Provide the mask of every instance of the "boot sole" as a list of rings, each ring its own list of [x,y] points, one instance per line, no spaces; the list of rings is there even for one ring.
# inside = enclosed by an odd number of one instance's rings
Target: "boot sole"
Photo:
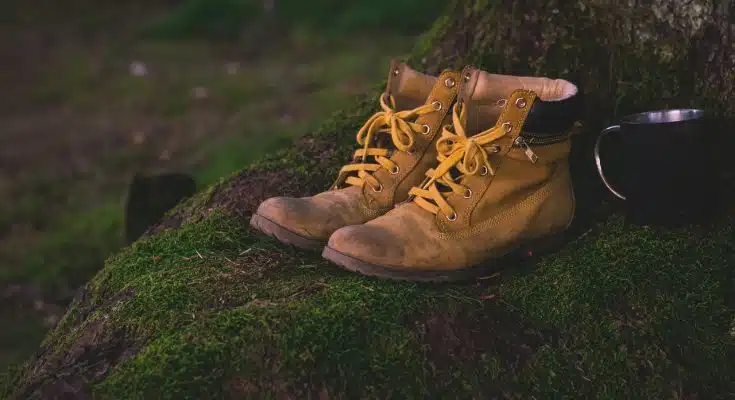
[[[369,263],[345,254],[329,247],[325,247],[321,255],[344,269],[363,275],[393,280],[420,282],[454,282],[478,278],[498,270],[503,266],[514,261],[527,261],[553,252],[563,247],[566,241],[566,236],[562,233],[528,242],[509,252],[504,255],[471,267],[455,270],[423,270],[408,268],[397,268]]]
[[[275,238],[283,243],[303,249],[317,251],[322,249],[327,244],[326,240],[311,239],[291,231],[286,228],[259,214],[253,214],[250,220],[250,226],[267,235]]]

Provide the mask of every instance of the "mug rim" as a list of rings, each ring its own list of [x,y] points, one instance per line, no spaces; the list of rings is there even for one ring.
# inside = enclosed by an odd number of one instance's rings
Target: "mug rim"
[[[662,109],[646,111],[627,115],[620,119],[621,124],[637,125],[652,124],[663,124],[678,123],[703,119],[705,116],[705,110],[700,108],[674,108],[670,109]],[[692,112],[692,116],[688,118],[670,121],[643,121],[637,119],[639,117],[656,113],[660,113],[673,112],[673,111],[688,112]]]

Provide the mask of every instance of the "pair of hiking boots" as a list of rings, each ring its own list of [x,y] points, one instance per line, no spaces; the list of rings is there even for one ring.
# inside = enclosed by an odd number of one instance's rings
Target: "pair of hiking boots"
[[[569,226],[575,213],[575,199],[569,171],[570,137],[575,130],[580,107],[578,88],[567,80],[491,74],[471,67],[458,71],[446,71],[435,77],[420,73],[401,63],[392,61],[386,89],[380,98],[381,111],[373,115],[357,133],[357,141],[362,147],[355,152],[351,163],[343,167],[330,189],[314,196],[301,198],[275,197],[263,202],[252,217],[251,226],[286,243],[308,249],[323,249],[323,256],[345,269],[368,275],[394,279],[420,281],[446,281],[463,279],[484,274],[494,261],[515,251],[528,252],[555,242]]]

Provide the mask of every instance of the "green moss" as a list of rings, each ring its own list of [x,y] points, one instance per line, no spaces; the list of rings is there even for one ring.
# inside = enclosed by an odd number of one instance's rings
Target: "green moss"
[[[92,282],[90,291],[100,301],[128,288],[135,288],[135,294],[108,317],[138,336],[151,339],[139,355],[125,363],[99,387],[100,394],[113,398],[134,393],[144,397],[165,392],[171,398],[196,398],[217,396],[240,379],[246,379],[263,390],[297,390],[290,386],[304,382],[322,382],[334,391],[347,394],[376,394],[398,388],[406,395],[417,392],[428,394],[429,378],[420,361],[420,348],[411,325],[400,322],[434,304],[437,292],[414,285],[370,281],[335,269],[316,257],[296,251],[286,251],[271,241],[245,231],[236,223],[221,216],[215,216],[205,221],[163,234],[139,243],[110,260],[104,271]],[[449,299],[459,295],[450,289],[442,293]]]
[[[484,386],[502,384],[506,390],[536,396],[664,398],[679,386],[698,393],[724,393],[732,387],[733,338],[726,336],[734,314],[722,302],[734,257],[731,226],[710,234],[627,227],[619,217],[611,218],[558,254],[543,261],[531,275],[520,273],[507,277],[501,285],[454,285],[430,286],[370,280],[338,270],[312,254],[289,249],[244,229],[240,224],[221,215],[144,240],[111,259],[89,288],[91,303],[98,304],[132,288],[135,294],[115,306],[87,316],[86,325],[104,316],[108,331],[122,331],[142,342],[142,351],[118,366],[95,390],[105,398],[136,397],[196,398],[220,396],[301,394],[304,387],[352,397],[453,395],[470,396]],[[535,347],[525,368],[517,368],[502,346],[481,348],[481,342],[505,339],[501,323],[458,345],[478,351],[442,362],[443,353],[452,354],[457,348],[445,328],[461,335],[471,319],[501,320],[514,310],[534,326],[557,332]],[[61,350],[73,342],[83,328],[69,331],[63,321],[50,345]],[[506,306],[490,308],[480,299],[482,294],[499,294]],[[439,331],[431,321],[438,318],[450,321]]]
[[[558,342],[547,347],[522,379],[528,393],[542,398],[554,395],[615,398],[665,398],[681,384],[684,391],[715,394],[734,389],[732,367],[735,363],[735,338],[727,332],[735,313],[726,303],[728,295],[732,296],[732,266],[735,261],[735,245],[731,226],[709,234],[683,229],[672,231],[626,226],[621,218],[615,217],[600,226],[588,237],[572,245],[540,266],[534,274],[512,280],[502,287],[503,298],[532,320],[554,325],[563,333]]]

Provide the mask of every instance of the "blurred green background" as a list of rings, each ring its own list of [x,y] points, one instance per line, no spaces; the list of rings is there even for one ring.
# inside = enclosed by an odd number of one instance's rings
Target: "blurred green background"
[[[135,172],[177,171],[191,173],[202,188],[306,133],[353,98],[373,87],[386,74],[388,60],[408,54],[417,35],[427,28],[440,13],[445,2],[436,0],[317,0],[311,1],[287,0],[163,0],[120,2],[94,0],[71,0],[54,4],[38,0],[7,0],[0,8],[0,85],[4,93],[0,100],[0,227],[0,370],[23,360],[36,349],[46,331],[55,324],[78,287],[94,274],[108,255],[122,246],[123,204],[128,183]]]

